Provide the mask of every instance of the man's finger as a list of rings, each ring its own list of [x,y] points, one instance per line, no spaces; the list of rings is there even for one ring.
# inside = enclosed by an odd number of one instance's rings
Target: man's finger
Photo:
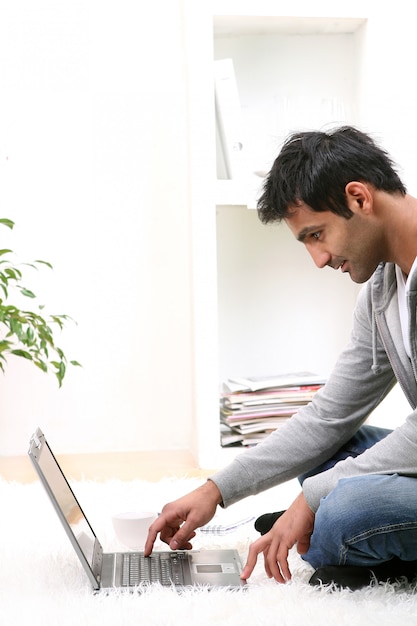
[[[152,552],[154,544],[156,540],[157,534],[157,532],[152,531],[151,528],[148,531],[148,535],[146,541],[144,549],[144,554],[145,556],[149,556]]]
[[[257,561],[258,554],[264,550],[264,543],[261,539],[251,544],[250,546],[246,563],[241,573],[241,578],[245,580],[250,577],[256,565]]]
[[[280,549],[278,551],[277,559],[281,572],[281,578],[280,582],[288,582],[291,578],[291,574],[289,569],[288,560],[288,549],[280,545]]]
[[[190,523],[185,522],[173,536],[169,544],[170,548],[174,550],[181,549],[189,549],[192,547],[190,541],[196,534],[193,527]]]
[[[162,529],[164,527],[165,523],[162,517],[163,516],[159,516],[151,525],[148,530],[148,534],[144,549],[144,555],[149,556],[152,552],[153,546],[156,540],[158,534]]]
[[[277,559],[277,555],[276,550],[274,550],[269,547],[268,551],[265,551],[264,556],[264,566],[266,573],[269,578],[273,578],[279,583],[286,583],[285,579],[282,574],[280,564]]]

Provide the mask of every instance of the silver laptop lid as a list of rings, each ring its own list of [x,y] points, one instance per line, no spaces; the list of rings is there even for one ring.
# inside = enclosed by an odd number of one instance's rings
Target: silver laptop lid
[[[35,469],[43,485],[47,492],[69,538],[94,588],[99,590],[103,549],[73,492],[48,444],[42,431],[38,428],[31,438],[28,453]]]

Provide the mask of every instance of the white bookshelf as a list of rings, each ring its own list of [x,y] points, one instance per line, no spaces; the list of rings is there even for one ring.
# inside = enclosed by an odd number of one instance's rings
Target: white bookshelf
[[[222,449],[219,442],[218,406],[220,381],[229,375],[262,375],[286,370],[309,369],[325,373],[329,370],[349,334],[352,312],[358,289],[350,280],[329,269],[318,271],[285,226],[263,226],[258,220],[254,206],[254,185],[263,181],[254,177],[253,170],[267,167],[273,152],[277,154],[279,141],[295,126],[317,126],[329,120],[329,110],[335,115],[343,113],[343,119],[333,119],[335,123],[355,123],[355,93],[352,88],[357,60],[353,39],[365,18],[352,17],[294,18],[263,12],[260,2],[259,15],[245,16],[242,10],[229,11],[230,1],[218,13],[207,5],[195,7],[192,0],[186,3],[186,23],[189,81],[190,181],[190,202],[192,210],[195,376],[194,384],[195,448],[201,467],[221,467],[236,455],[240,448]],[[249,149],[254,158],[247,175],[238,180],[217,180],[213,78],[213,59],[231,56],[234,61]],[[281,125],[276,118],[269,131],[266,122],[272,119],[274,103],[280,113],[287,111]],[[344,67],[343,76],[328,84],[342,58]],[[302,109],[303,93],[307,93],[307,116]],[[279,58],[280,62],[274,71],[270,60]],[[320,97],[327,103],[320,109]],[[294,61],[295,49],[301,57]],[[324,58],[329,67],[323,71]]]

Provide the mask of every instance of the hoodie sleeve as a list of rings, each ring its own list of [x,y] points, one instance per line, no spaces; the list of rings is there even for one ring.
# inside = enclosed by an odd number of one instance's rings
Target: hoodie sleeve
[[[318,509],[321,498],[326,496],[334,489],[341,478],[370,474],[396,474],[417,477],[417,412],[413,411],[407,418],[404,424],[397,428],[385,438],[355,458],[349,458],[336,464],[334,468],[312,477],[306,479],[303,484],[303,491],[310,507],[314,512]]]
[[[223,505],[227,506],[247,496],[255,494],[296,477],[316,467],[335,454],[340,447],[349,440],[367,418],[369,414],[382,400],[394,385],[395,377],[382,344],[373,337],[369,289],[366,285],[361,291],[355,311],[353,328],[350,342],[339,358],[325,386],[316,393],[312,402],[298,411],[295,415],[260,444],[238,455],[232,463],[211,477],[219,488],[223,498]],[[303,490],[310,507],[315,511],[319,507],[320,498],[331,490],[337,481],[340,469],[329,471],[304,481]],[[366,473],[377,471],[384,466],[386,471],[391,469],[392,456],[387,464],[372,454],[368,463],[357,464],[357,469],[346,469],[353,472]],[[376,358],[378,362],[378,368],[372,367]]]

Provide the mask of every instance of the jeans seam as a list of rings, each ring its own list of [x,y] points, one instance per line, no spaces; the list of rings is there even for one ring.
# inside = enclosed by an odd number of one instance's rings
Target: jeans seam
[[[417,527],[417,521],[411,522],[392,524],[373,528],[354,536],[348,540],[346,540],[339,550],[339,564],[344,566],[350,548],[360,541],[364,540],[376,535],[380,535],[403,530],[409,530]]]

